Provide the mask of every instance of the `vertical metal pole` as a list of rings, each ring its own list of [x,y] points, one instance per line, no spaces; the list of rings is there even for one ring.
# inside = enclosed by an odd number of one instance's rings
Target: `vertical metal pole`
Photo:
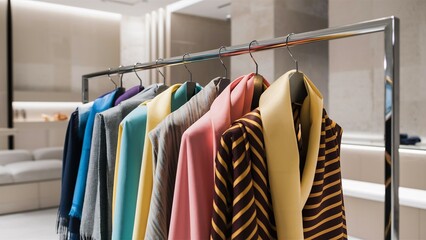
[[[12,16],[11,1],[9,0],[7,2],[7,115],[7,128],[14,128],[13,116],[14,118],[13,112],[13,108],[12,104],[13,100],[13,37],[12,20]],[[14,149],[14,136],[10,135],[12,136],[8,136],[8,149]]]
[[[82,79],[82,101],[83,103],[87,103],[89,100],[89,93],[88,78],[87,78],[83,76]]]
[[[385,42],[385,56],[384,60],[385,82],[385,185],[386,189],[385,194],[385,240],[391,239],[395,240],[399,239],[399,153],[400,136],[399,127],[400,124],[399,119],[399,68],[399,19],[394,16],[384,30]]]

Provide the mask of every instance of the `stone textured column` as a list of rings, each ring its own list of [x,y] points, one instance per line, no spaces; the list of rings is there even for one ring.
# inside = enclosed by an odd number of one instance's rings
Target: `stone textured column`
[[[364,36],[339,40],[330,45],[330,91],[331,97],[330,110],[336,121],[340,122],[345,128],[346,136],[350,133],[356,133],[364,137],[367,142],[369,138],[382,139],[384,132],[383,114],[384,108],[384,84],[383,65],[384,47],[382,34],[370,34]],[[400,132],[420,136],[423,143],[426,139],[426,129],[425,125],[426,111],[425,105],[426,99],[426,82],[423,77],[426,73],[426,47],[425,43],[426,37],[426,17],[424,13],[426,8],[426,1],[422,0],[399,1],[395,0],[388,1],[382,0],[378,1],[368,0],[359,1],[339,0],[331,0],[329,5],[330,19],[330,26],[334,26],[346,24],[394,15],[400,18]],[[363,235],[362,226],[359,230],[360,235],[355,235],[363,238],[376,238],[369,235]],[[346,108],[351,106],[351,114],[347,114]],[[404,231],[401,231],[401,238],[404,238]],[[382,228],[379,228],[380,233],[383,234]],[[350,93],[354,97],[347,97]],[[420,237],[410,237],[415,239]],[[405,238],[409,238],[407,234]]]
[[[233,0],[231,4],[231,41],[232,45],[236,45],[240,44],[249,43],[253,40],[263,40],[273,38],[275,35],[275,18],[274,14],[275,0]],[[253,56],[259,64],[259,73],[271,82],[275,80],[274,57],[274,51],[261,51],[263,52],[253,53]],[[255,65],[249,55],[244,54],[244,55],[233,57],[231,59],[231,79],[235,79],[237,77],[251,72],[255,72]]]
[[[328,27],[328,1],[300,0],[233,0],[231,5],[232,29],[231,40],[233,45],[237,44],[248,43],[253,40],[263,40],[282,36],[285,41],[285,36],[290,33],[297,33],[326,28]],[[293,47],[291,50],[294,56],[299,62],[299,70],[305,72],[320,90],[324,97],[325,106],[328,106],[328,42],[317,43]],[[286,72],[295,68],[295,64],[289,55],[286,49],[281,49],[271,50],[255,53],[254,56],[259,64],[259,73],[272,82]],[[231,58],[232,74],[233,78],[237,77],[255,70],[255,66],[248,55],[244,55]]]
[[[290,33],[298,33],[327,28],[328,26],[328,1],[302,0],[275,0],[274,15],[274,23],[275,28],[274,31],[275,37],[285,36]],[[329,41],[296,46],[290,49],[294,56],[298,60],[299,70],[304,72],[314,83],[318,87],[324,98],[324,105],[326,109],[328,108],[329,96]],[[286,48],[274,50],[275,56],[274,60],[275,70],[275,78],[277,78],[289,70],[294,69],[296,65],[289,55]]]
[[[214,19],[177,13],[171,13],[170,42],[170,50],[171,56],[180,56],[186,53],[194,53],[212,49],[216,49],[223,45],[224,46],[230,45],[230,25],[228,21]],[[224,75],[224,69],[218,60],[213,60],[209,61],[205,61],[192,63],[187,66],[192,73],[194,81],[204,85],[208,84],[213,78]],[[171,67],[170,79],[172,84],[177,83],[181,83],[189,80],[189,75],[184,66]],[[225,65],[229,66],[229,58],[224,58]]]

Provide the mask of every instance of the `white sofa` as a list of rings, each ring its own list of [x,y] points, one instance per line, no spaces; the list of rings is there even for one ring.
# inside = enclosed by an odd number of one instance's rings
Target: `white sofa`
[[[63,151],[62,147],[45,148],[37,149],[32,152],[25,150],[0,150],[0,214],[33,210],[51,207],[58,206],[60,198],[61,179],[62,171],[62,157]]]

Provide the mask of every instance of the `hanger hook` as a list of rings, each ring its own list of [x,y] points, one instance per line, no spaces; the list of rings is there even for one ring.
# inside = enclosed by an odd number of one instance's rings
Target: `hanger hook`
[[[140,84],[140,87],[142,87],[143,83],[142,85],[142,80],[138,74],[137,75],[136,66],[140,64],[142,64],[138,62],[134,64],[133,70],[135,74],[139,80]]]
[[[289,54],[295,63],[296,67],[296,72],[300,72],[298,70],[298,60],[295,59],[291,51],[290,50],[288,43],[288,41],[291,35],[294,35],[294,33],[291,33],[287,35],[286,40],[286,47]]]
[[[185,60],[185,56],[188,55],[189,57],[189,53],[185,53],[183,56],[182,60],[184,65],[184,66],[188,72],[190,76],[190,82],[192,82],[192,73],[188,68],[186,65]]]
[[[224,49],[226,50],[226,47],[222,46],[219,48],[219,52],[218,56],[219,54],[219,59],[221,63],[225,70],[225,78],[228,78],[228,73],[227,68],[222,59],[221,50]]]
[[[249,52],[250,56],[255,64],[256,66],[256,76],[258,73],[258,64],[254,58],[251,52],[251,45],[254,43],[258,44],[259,43],[255,40],[254,40],[250,42],[249,47]]]
[[[123,77],[124,73],[121,73],[120,78],[120,87],[123,87]],[[118,74],[120,74],[120,69],[124,66],[120,65],[118,68],[119,72],[118,70]]]
[[[115,85],[115,89],[116,88],[118,87],[116,83],[112,80],[111,75],[110,77],[111,68],[108,68],[109,73],[108,71],[108,77],[111,82]]]
[[[160,58],[156,60],[156,65],[157,71],[163,78],[163,85],[165,85],[165,78],[164,74],[160,71],[158,67],[157,67],[159,59],[162,63],[164,60],[163,58]]]

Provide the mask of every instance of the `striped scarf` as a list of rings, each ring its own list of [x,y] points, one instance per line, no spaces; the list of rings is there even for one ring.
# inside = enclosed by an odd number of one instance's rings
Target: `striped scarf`
[[[211,228],[211,239],[250,239],[254,238],[271,239],[276,239],[277,235],[274,217],[270,190],[267,169],[267,164],[262,127],[262,122],[259,110],[255,109],[237,121],[222,135],[215,165],[215,188]],[[347,239],[346,223],[341,182],[340,163],[340,143],[342,131],[341,127],[331,120],[323,110],[319,153],[313,185],[308,199],[302,211],[304,234],[304,239]],[[301,173],[304,166],[303,141],[300,128],[300,106],[292,104],[293,116],[301,161],[300,169]]]

